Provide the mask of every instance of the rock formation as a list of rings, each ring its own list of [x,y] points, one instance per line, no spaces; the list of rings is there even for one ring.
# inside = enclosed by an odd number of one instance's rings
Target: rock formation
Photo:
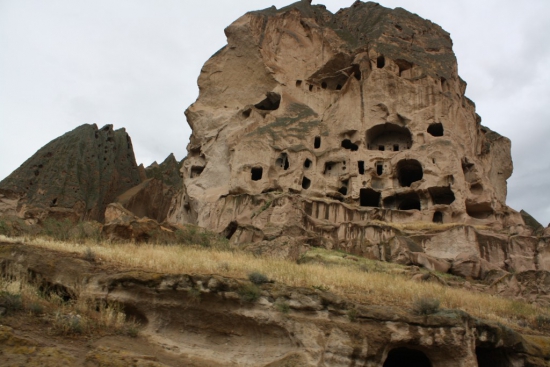
[[[459,76],[449,34],[437,25],[403,9],[387,9],[375,3],[358,1],[333,15],[321,5],[312,6],[309,1],[301,1],[278,10],[274,7],[245,14],[225,29],[228,44],[206,62],[199,77],[200,96],[185,114],[193,131],[183,165],[184,191],[170,213],[170,221],[196,224],[224,234],[237,242],[306,243],[340,248],[381,260],[390,256],[381,246],[401,233],[395,225],[423,228],[430,223],[436,230],[415,241],[428,256],[445,260],[448,267],[458,256],[474,258],[479,266],[483,259],[499,266],[517,269],[508,253],[513,246],[507,236],[532,234],[520,214],[506,206],[506,181],[512,172],[510,140],[481,125],[473,102],[465,96],[466,84]],[[522,250],[530,269],[535,267],[536,243],[522,242]],[[441,230],[456,227],[455,231],[440,235]],[[457,242],[449,245],[449,235],[457,237]],[[483,250],[484,242],[496,250]]]
[[[150,353],[154,346],[161,346],[179,359],[172,365],[209,366],[368,366],[469,367],[520,366],[547,367],[550,356],[549,337],[539,335],[523,335],[502,325],[477,319],[459,310],[448,310],[425,316],[419,316],[398,308],[356,304],[329,292],[317,289],[291,287],[275,283],[261,284],[257,302],[242,301],[242,289],[251,282],[219,275],[164,274],[136,270],[126,271],[80,259],[74,256],[18,244],[0,243],[0,268],[9,279],[26,280],[30,273],[36,283],[60,293],[66,298],[86,297],[118,303],[128,314],[143,326],[141,332],[152,345],[144,348],[143,353]],[[7,350],[0,355],[0,362],[16,353],[7,348],[18,339],[12,337],[9,343],[1,343]],[[25,353],[29,348],[20,348],[18,355]],[[129,365],[122,361],[108,365]],[[51,266],[62,261],[63,267]],[[286,305],[286,312],[281,311],[281,304]]]
[[[0,190],[7,193],[2,201],[11,200],[10,210],[6,209],[6,214],[14,212],[24,217],[31,207],[35,211],[49,211],[53,209],[69,209],[78,218],[102,221],[107,204],[113,202],[116,197],[141,182],[139,172],[135,160],[131,139],[124,129],[114,130],[112,125],[106,125],[100,129],[95,125],[83,125],[55,139],[40,149],[9,176],[0,182]]]
[[[119,196],[114,200],[139,217],[147,217],[163,223],[166,219],[171,205],[177,194],[181,191],[182,181],[180,174],[181,163],[176,160],[172,153],[160,165],[156,162],[144,169],[145,179],[138,185],[131,188]]]

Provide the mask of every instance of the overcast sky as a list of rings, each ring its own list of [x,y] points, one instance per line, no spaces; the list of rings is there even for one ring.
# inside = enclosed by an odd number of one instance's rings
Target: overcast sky
[[[41,147],[58,136],[84,123],[113,124],[115,128],[125,127],[132,139],[137,161],[147,166],[154,161],[162,161],[172,151],[179,160],[185,156],[190,131],[183,112],[198,96],[196,81],[203,63],[226,43],[223,29],[245,12],[275,5],[279,9],[292,1],[266,0],[86,0],[0,0],[0,180],[8,175]],[[509,182],[508,204],[517,210],[525,209],[546,226],[550,221],[550,5],[549,0],[527,0],[523,2],[508,0],[388,0],[379,2],[386,7],[402,7],[440,25],[451,34],[461,76],[468,84],[466,95],[474,101],[485,125],[511,139],[515,172]],[[353,1],[324,1],[331,12],[351,5]]]

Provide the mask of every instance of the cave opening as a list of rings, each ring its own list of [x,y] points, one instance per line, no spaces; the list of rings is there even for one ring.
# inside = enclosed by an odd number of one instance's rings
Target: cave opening
[[[444,129],[442,123],[433,123],[428,126],[427,131],[430,134],[435,137],[440,137],[444,135]]]
[[[190,174],[190,178],[192,178],[199,177],[202,173],[204,169],[204,167],[200,166],[192,166],[191,169]]]
[[[443,223],[443,213],[439,211],[435,211],[433,215],[433,222],[436,223]]]
[[[327,88],[327,83],[326,82],[322,82],[321,85],[322,88],[325,89]]]
[[[378,56],[377,61],[377,68],[383,68],[385,65],[385,57],[383,55],[379,55],[381,56]]]
[[[423,352],[416,350],[403,347],[393,349],[389,352],[387,357],[382,367],[401,367],[405,366],[424,367],[432,367],[431,361],[429,359]]]
[[[480,367],[511,367],[514,365],[511,360],[507,352],[501,348],[494,348],[496,349],[477,347],[476,350],[476,354],[478,365]]]
[[[363,175],[365,171],[364,165],[364,161],[358,161],[358,170],[359,174]]]
[[[469,216],[476,219],[487,219],[493,214],[493,210],[491,206],[491,203],[487,202],[476,203],[474,202],[466,202],[466,211]]]
[[[260,110],[267,110],[265,111],[277,110],[279,107],[281,99],[281,96],[277,93],[273,92],[269,92],[266,94],[266,98],[259,103],[255,105],[256,108]]]
[[[263,168],[261,167],[253,167],[251,170],[251,178],[253,181],[257,181],[261,180],[263,173]]]
[[[352,143],[350,139],[346,139],[341,142],[341,147],[342,147],[346,149],[353,151],[357,151],[359,146],[353,143]]]
[[[307,189],[309,188],[311,184],[311,180],[304,176],[302,180],[302,187],[303,189]]]
[[[283,170],[288,170],[289,166],[289,162],[287,153],[281,153],[279,157],[278,159],[277,157],[276,163],[279,167],[285,169]]]
[[[421,164],[417,160],[411,159],[407,159],[398,162],[397,167],[397,173],[398,179],[400,186],[405,187],[410,187],[413,182],[420,181],[423,177],[423,169]]]
[[[395,195],[384,198],[383,201],[384,207],[388,209],[409,210],[421,210],[421,205],[420,200],[418,194],[411,192],[411,193]]]
[[[371,207],[380,207],[380,200],[381,196],[380,192],[378,192],[370,188],[362,188],[364,189],[360,189],[360,206]]]
[[[300,87],[302,84],[302,80],[296,80],[296,87]]]
[[[386,146],[390,149],[398,147],[398,150],[402,150],[409,149],[412,144],[412,136],[410,132],[407,128],[391,123],[385,123],[383,124],[377,125],[369,129],[366,134],[367,149],[372,150],[379,150],[384,151]]]
[[[430,195],[432,199],[433,204],[439,204],[448,205],[454,202],[455,198],[454,192],[451,189],[449,185],[444,187],[432,187],[428,189]]]
[[[405,60],[401,59],[398,59],[394,62],[397,64],[399,71],[399,76],[405,76],[403,73],[408,70],[412,69],[413,65],[413,64]],[[409,76],[411,75],[406,75]]]
[[[315,149],[319,149],[321,146],[321,138],[320,136],[316,136],[314,139],[314,147]]]
[[[383,163],[381,162],[377,162],[376,165],[376,171],[378,176],[381,176],[383,173]]]
[[[304,168],[306,168],[306,169],[311,167],[312,161],[310,159],[306,158],[304,162]]]

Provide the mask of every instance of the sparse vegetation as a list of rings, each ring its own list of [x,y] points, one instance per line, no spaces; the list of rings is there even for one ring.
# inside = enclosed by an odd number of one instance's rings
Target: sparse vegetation
[[[51,218],[47,218],[43,223],[43,232],[46,236],[50,237],[55,240],[62,241],[66,241],[70,239],[70,231],[73,226],[73,224],[70,220],[66,219],[62,220],[58,220]]]
[[[134,268],[171,274],[191,273],[198,274],[208,274],[221,273],[225,276],[244,279],[254,272],[269,274],[270,280],[292,286],[315,288],[321,291],[329,291],[358,303],[409,308],[417,299],[430,298],[436,293],[442,308],[463,310],[476,317],[518,327],[518,321],[523,320],[534,327],[541,324],[534,319],[538,317],[550,317],[550,311],[545,308],[519,301],[447,286],[434,282],[417,282],[409,279],[409,275],[401,265],[360,258],[350,262],[351,256],[343,252],[320,249],[312,249],[299,263],[283,260],[258,256],[223,245],[214,245],[194,244],[187,242],[186,246],[126,243],[122,246],[108,242],[97,243],[90,241],[84,244],[35,237],[26,239],[21,238],[3,239],[12,242],[22,241],[31,246],[41,247],[62,252],[83,254],[88,247],[102,262],[114,264],[121,269]],[[254,283],[242,288],[239,293],[243,301],[253,302],[259,298],[260,290]]]
[[[270,282],[266,275],[256,271],[254,271],[248,275],[248,279],[253,283],[257,285],[258,285]]]
[[[17,281],[10,281],[0,278],[0,306],[6,308],[8,315],[13,315],[17,312],[23,312],[37,319],[33,322],[43,322],[48,325],[51,332],[62,335],[74,335],[99,333],[104,334],[118,334],[136,336],[139,331],[139,326],[136,322],[128,321],[119,304],[111,302],[101,301],[85,297],[81,297],[65,302],[62,297],[54,292],[42,292],[39,287]]]
[[[278,311],[284,314],[288,314],[290,311],[290,305],[285,301],[279,301],[275,303],[275,306]]]
[[[244,284],[239,288],[238,293],[242,301],[253,303],[251,302],[256,302],[259,298],[261,294],[261,291],[259,287],[258,287],[254,284]]]
[[[90,247],[88,247],[84,250],[83,257],[84,259],[88,261],[93,262],[96,260],[96,256],[94,252],[92,251]]]
[[[438,312],[440,307],[440,300],[432,297],[423,296],[418,298],[414,300],[412,309],[415,314],[424,316],[434,314]]]
[[[353,308],[349,310],[348,309],[347,316],[350,321],[351,322],[355,322],[357,318],[357,310],[354,308]]]

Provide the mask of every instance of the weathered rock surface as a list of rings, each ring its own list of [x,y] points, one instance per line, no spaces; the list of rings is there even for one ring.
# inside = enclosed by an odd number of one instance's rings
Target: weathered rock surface
[[[141,182],[130,138],[124,129],[114,130],[112,125],[107,125],[100,129],[95,125],[83,125],[55,139],[40,149],[9,176],[0,182],[0,189],[3,195],[0,199],[3,205],[8,200],[15,200],[5,212],[15,212],[20,216],[47,216],[51,208],[71,209],[78,218],[102,221],[106,206],[122,193]],[[26,215],[30,207],[39,213]],[[4,193],[11,192],[11,196]]]
[[[123,207],[120,203],[112,203],[107,206],[105,213],[105,223],[102,228],[102,233],[107,240],[114,241],[124,241],[129,240],[139,242],[147,242],[151,237],[158,236],[162,232],[166,232],[166,234],[172,234],[173,230],[162,226],[156,220],[145,217],[138,217],[132,212]]]
[[[417,241],[426,255],[407,255],[409,260],[434,269],[444,270],[460,257],[463,265],[454,264],[455,271],[479,277],[495,265],[505,270],[536,269],[542,262],[537,260],[536,238],[530,236],[541,229],[532,220],[527,226],[520,214],[506,206],[506,181],[512,172],[509,140],[481,125],[473,102],[465,96],[466,84],[458,75],[457,64],[449,34],[437,25],[399,8],[391,10],[374,3],[357,2],[333,15],[322,6],[301,1],[281,9],[271,8],[246,14],[225,29],[228,44],[205,63],[199,78],[200,96],[186,112],[192,134],[182,169],[184,184],[183,192],[173,203],[168,216],[170,222],[195,224],[226,235],[238,243],[265,243],[285,235],[309,244],[343,249],[374,258],[389,258],[370,244],[380,245],[398,235],[391,228],[383,229],[380,223],[419,225],[434,223],[433,231]],[[445,224],[461,224],[463,229],[448,229]],[[470,255],[469,266],[463,259]]]
[[[176,160],[173,154],[170,154],[160,165],[155,162],[141,172],[145,176],[145,180],[136,186],[131,188],[116,198],[115,201],[139,217],[147,217],[162,222],[166,220],[172,203],[181,192],[183,183],[180,171],[181,163]]]
[[[215,275],[162,274],[139,271],[117,272],[77,258],[21,245],[1,244],[0,249],[0,267],[13,279],[24,279],[29,274],[33,274],[35,282],[61,290],[69,297],[86,296],[118,302],[144,326],[142,333],[155,345],[161,345],[175,356],[180,356],[182,363],[199,366],[382,366],[398,366],[415,361],[417,366],[430,366],[434,367],[545,366],[550,355],[547,337],[522,335],[506,327],[474,319],[462,312],[450,310],[427,316],[415,316],[405,310],[383,307],[354,304],[330,293],[312,289],[294,288],[275,283],[261,285],[261,295],[255,303],[243,301],[238,293],[248,281]],[[277,305],[288,304],[288,312],[283,313]],[[85,359],[97,362],[92,357],[93,351]],[[113,353],[113,358],[119,357],[125,353]],[[353,320],[349,315],[353,309]]]

